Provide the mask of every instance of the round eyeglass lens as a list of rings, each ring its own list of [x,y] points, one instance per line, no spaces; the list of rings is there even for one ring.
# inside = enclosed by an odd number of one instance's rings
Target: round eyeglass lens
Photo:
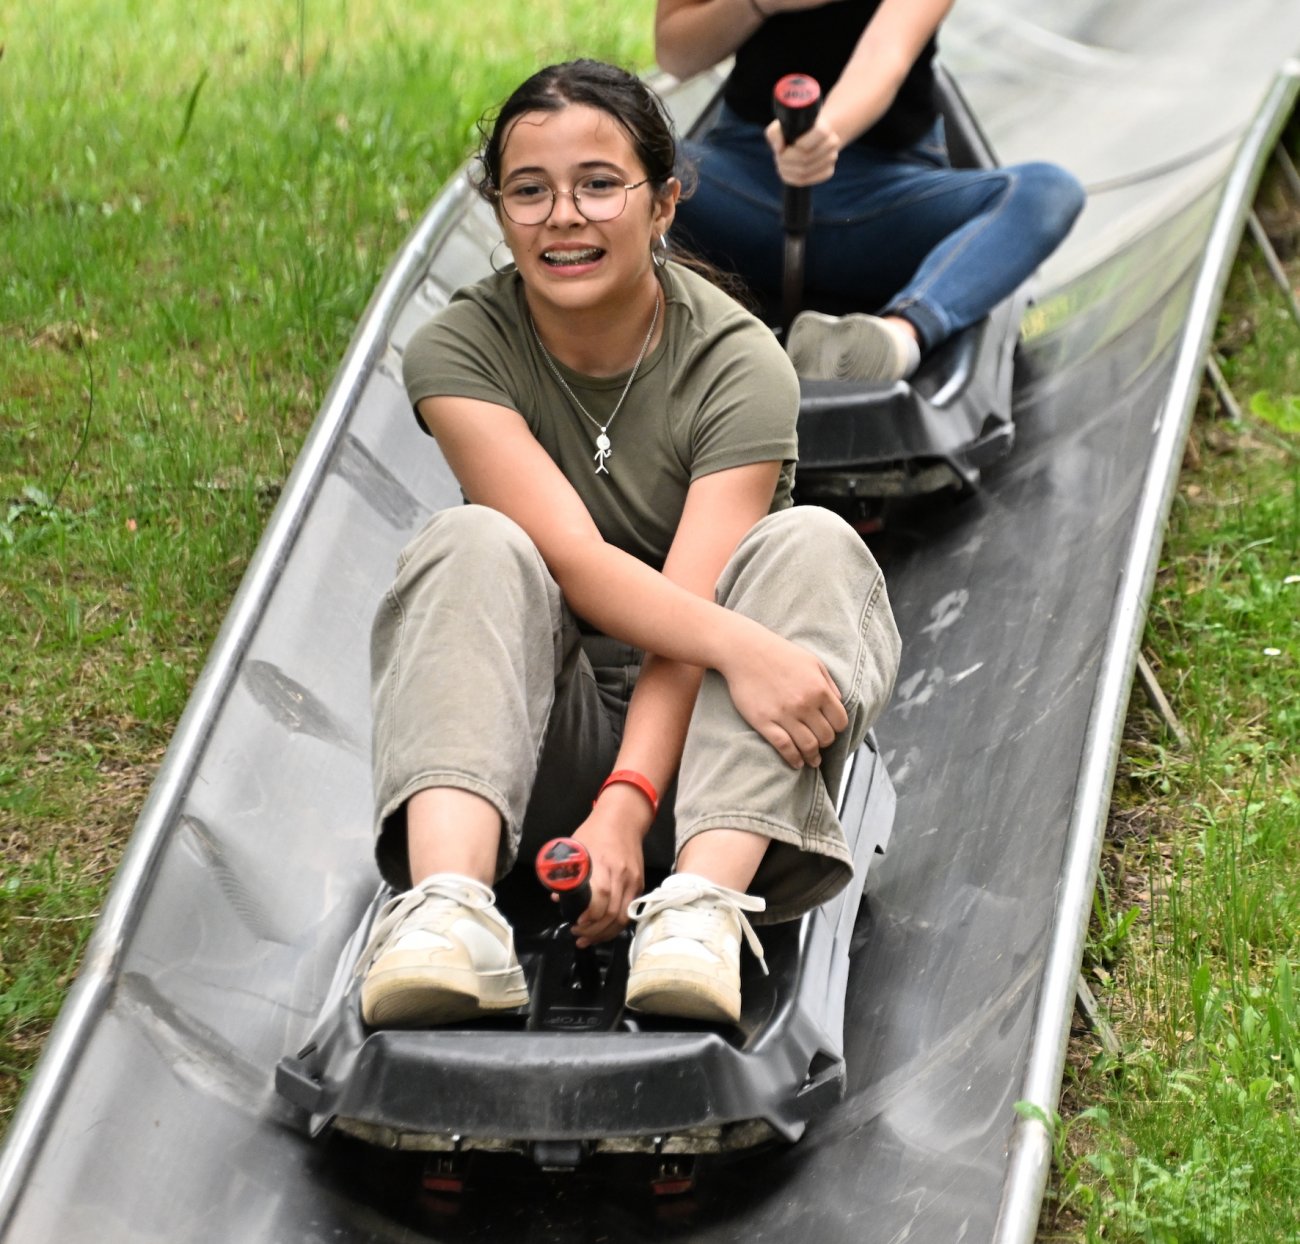
[[[544,181],[521,181],[513,183],[499,196],[506,215],[517,224],[532,225],[543,223],[551,216],[557,195],[570,194],[579,213],[591,222],[607,222],[621,215],[626,205],[628,191],[642,185],[644,181],[628,185],[603,174],[593,174],[578,180],[571,191],[557,191]]]
[[[593,176],[579,181],[574,188],[574,199],[579,211],[590,221],[601,222],[617,218],[626,206],[628,186],[607,177]]]

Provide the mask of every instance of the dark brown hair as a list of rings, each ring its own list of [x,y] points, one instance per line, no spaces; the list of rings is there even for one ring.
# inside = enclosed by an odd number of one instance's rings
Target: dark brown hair
[[[479,155],[481,174],[476,186],[481,195],[493,202],[500,183],[502,150],[514,119],[529,112],[557,112],[572,104],[588,105],[613,117],[628,135],[654,189],[661,193],[674,173],[677,156],[677,144],[672,123],[661,100],[641,79],[616,66],[586,58],[544,67],[518,86],[492,117],[479,122],[483,140]]]
[[[572,104],[585,105],[606,113],[623,126],[656,194],[662,194],[672,176],[679,176],[685,196],[694,182],[694,170],[681,158],[672,120],[662,100],[641,78],[619,67],[590,59],[579,59],[547,66],[531,76],[512,92],[498,110],[478,122],[482,140],[478,158],[480,170],[474,185],[481,196],[495,206],[500,183],[502,151],[513,121],[528,112],[558,112]],[[741,282],[674,243],[670,257],[697,272],[752,310],[752,304]]]

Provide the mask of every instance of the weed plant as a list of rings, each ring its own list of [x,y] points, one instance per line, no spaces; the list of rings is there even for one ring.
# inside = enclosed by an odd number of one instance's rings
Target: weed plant
[[[490,4],[380,0],[229,0],[213,7],[168,0],[0,0],[0,636],[0,1132],[58,1006],[149,781],[293,459],[383,269],[441,184],[471,149],[477,118],[539,64],[583,53],[642,68],[650,62],[651,0],[609,7],[598,0],[498,0]]]
[[[1144,1244],[1275,1244],[1300,1237],[1300,706],[1300,329],[1247,242],[1229,290],[1217,340],[1226,375],[1247,413],[1240,425],[1226,421],[1209,394],[1197,416],[1147,626],[1146,647],[1191,741],[1184,753],[1143,704],[1131,705],[1100,899],[1085,967],[1105,991],[1123,1051],[1114,1058],[1077,1039],[1065,1123],[1058,1134],[1057,1198],[1044,1215],[1043,1240],[1140,1241]],[[1300,285],[1300,207],[1271,179],[1260,201]]]

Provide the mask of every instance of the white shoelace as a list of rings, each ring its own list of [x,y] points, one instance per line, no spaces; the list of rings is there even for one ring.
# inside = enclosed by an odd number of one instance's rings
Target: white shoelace
[[[495,895],[490,888],[471,878],[448,874],[436,874],[427,878],[414,888],[391,899],[379,912],[366,945],[358,958],[355,975],[364,975],[388,940],[397,932],[406,919],[430,902],[447,902],[481,911],[495,906]]]
[[[699,941],[699,921],[705,918],[711,925],[721,923],[722,912],[694,906],[702,899],[735,913],[746,942],[758,961],[765,976],[768,972],[761,943],[745,913],[765,911],[765,900],[715,884],[704,878],[686,874],[676,874],[678,881],[670,887],[665,885],[633,901],[628,907],[628,916],[635,921],[642,921],[662,914],[665,936],[680,936]]]

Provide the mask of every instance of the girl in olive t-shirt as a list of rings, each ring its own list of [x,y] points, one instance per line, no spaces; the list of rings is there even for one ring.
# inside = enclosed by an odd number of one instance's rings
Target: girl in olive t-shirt
[[[580,840],[592,856],[591,903],[572,929],[581,945],[609,939],[635,919],[627,1003],[638,1009],[735,1023],[740,1014],[739,941],[762,953],[748,919],[792,919],[841,889],[853,867],[829,792],[892,689],[899,647],[878,567],[848,525],[825,511],[790,507],[798,392],[791,366],[766,328],[696,274],[667,259],[663,240],[677,207],[676,146],[661,103],[636,77],[597,62],[579,61],[540,70],[503,104],[482,150],[482,194],[492,204],[515,266],[464,291],[408,344],[403,366],[413,408],[445,456],[470,504],[437,514],[401,555],[397,578],[376,615],[372,646],[378,865],[400,894],[381,912],[361,962],[363,1016],[370,1025],[430,1025],[524,1005],[528,988],[491,887],[525,847],[560,832]],[[659,848],[674,871],[644,896],[645,859]]]

